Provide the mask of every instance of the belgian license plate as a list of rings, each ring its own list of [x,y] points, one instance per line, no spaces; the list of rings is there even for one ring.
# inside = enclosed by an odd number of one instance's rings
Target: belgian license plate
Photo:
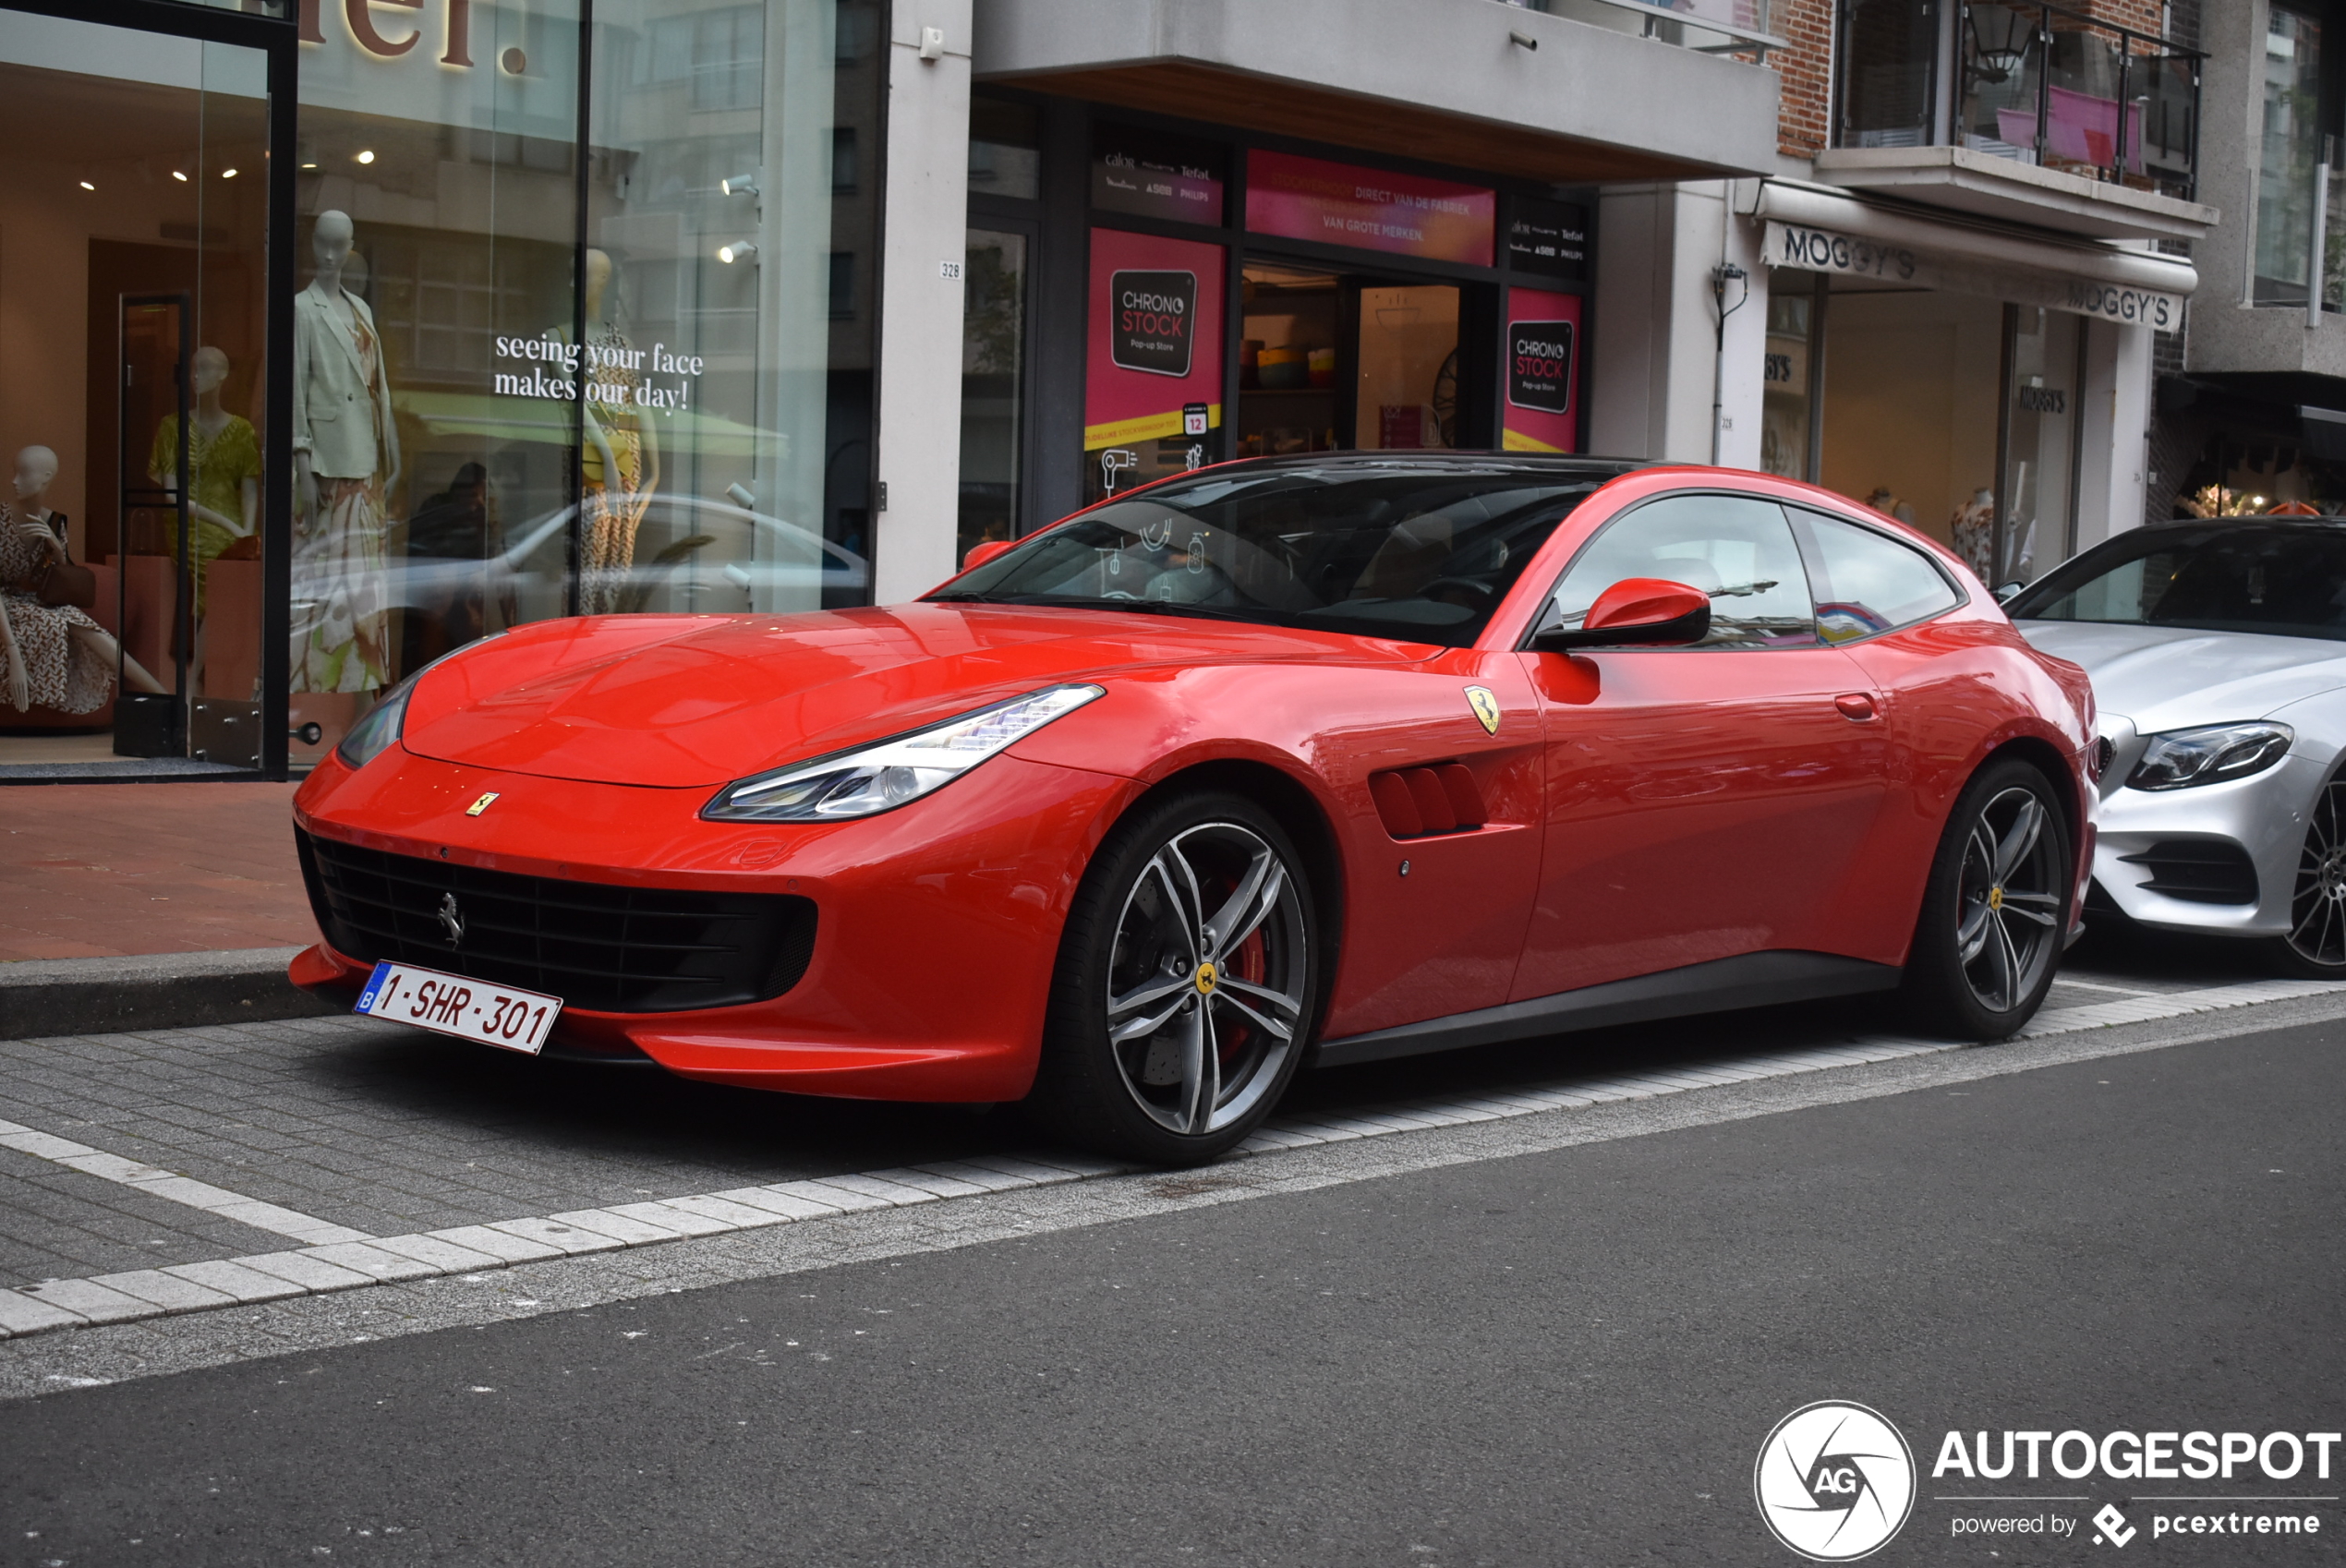
[[[563,1003],[559,997],[492,985],[472,979],[385,960],[378,963],[353,1009],[357,1013],[398,1021],[440,1033],[533,1055],[539,1053]]]

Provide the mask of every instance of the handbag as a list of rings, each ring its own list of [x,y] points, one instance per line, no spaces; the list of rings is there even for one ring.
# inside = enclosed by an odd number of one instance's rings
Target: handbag
[[[30,585],[38,603],[50,608],[74,608],[86,610],[94,608],[97,598],[97,580],[90,567],[74,563],[63,551],[51,558]],[[53,514],[50,524],[63,542],[65,519],[63,514]]]
[[[69,559],[53,559],[35,582],[34,592],[38,602],[46,607],[88,609],[94,608],[97,598],[97,584],[94,573],[88,567],[71,562]]]

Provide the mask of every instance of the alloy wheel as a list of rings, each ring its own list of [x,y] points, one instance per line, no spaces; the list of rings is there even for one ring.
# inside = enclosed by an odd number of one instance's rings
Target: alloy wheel
[[[1965,842],[1959,883],[1958,956],[1965,979],[1979,1006],[1994,1013],[2009,1012],[2029,995],[2059,950],[2062,867],[2058,862],[2056,836],[2047,832],[2047,808],[2036,791],[2015,786],[1998,792],[1977,814]]]
[[[1242,824],[1215,820],[1174,834],[1146,862],[1121,906],[1108,970],[1106,1019],[1110,1055],[1133,1102],[1160,1127],[1189,1137],[1209,1134],[1242,1119],[1280,1078],[1288,1056],[1302,1045],[1309,971],[1303,895],[1294,870],[1264,838]]]
[[[2291,948],[2307,962],[2328,968],[2346,967],[2346,778],[2327,783],[2314,805],[2301,854],[2292,907]]]

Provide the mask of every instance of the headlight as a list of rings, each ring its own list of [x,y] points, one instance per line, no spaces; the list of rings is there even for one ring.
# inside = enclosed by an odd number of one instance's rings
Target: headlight
[[[336,748],[336,754],[351,768],[362,767],[402,736],[406,707],[418,680],[437,665],[505,633],[502,630],[474,640],[440,657],[389,689],[365,715],[356,722]]]
[[[2148,790],[2173,790],[2239,778],[2262,771],[2281,760],[2293,742],[2293,730],[2288,725],[2262,721],[2191,729],[2155,735],[2126,782],[2129,788]]]
[[[1086,684],[1050,687],[935,725],[859,748],[752,777],[727,786],[702,812],[703,818],[726,821],[817,822],[857,818],[885,812],[932,792],[1039,728],[1106,694],[1104,687]]]
[[[403,731],[405,707],[421,670],[391,688],[350,730],[336,749],[337,755],[352,768],[362,767],[395,742]]]

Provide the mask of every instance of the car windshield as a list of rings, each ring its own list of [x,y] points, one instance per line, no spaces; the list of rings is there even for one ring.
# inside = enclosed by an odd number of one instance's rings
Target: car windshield
[[[1104,504],[966,573],[933,597],[953,602],[1104,607],[1323,629],[1450,646],[1470,645],[1529,560],[1564,517],[1612,475],[1578,469],[1394,464],[1301,465],[1196,476]]]
[[[2013,619],[2180,627],[2346,641],[2346,528],[2326,525],[2278,526],[2249,522],[2211,522],[2207,525],[2150,527],[2129,533],[2077,558],[2023,592],[2006,607]]]

